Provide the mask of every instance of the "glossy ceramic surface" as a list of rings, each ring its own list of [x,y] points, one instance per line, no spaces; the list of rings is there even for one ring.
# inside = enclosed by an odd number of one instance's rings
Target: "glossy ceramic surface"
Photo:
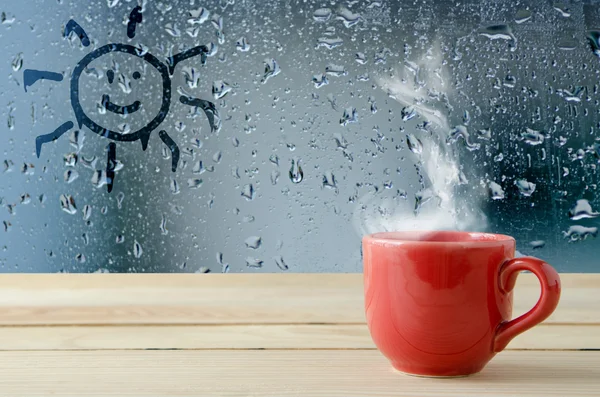
[[[531,257],[514,258],[515,241],[512,237],[494,234],[445,231],[380,233],[364,237],[363,246],[366,317],[371,335],[377,347],[400,372],[425,376],[463,376],[479,372],[495,354],[504,349],[511,339],[547,318],[557,306],[560,295],[560,280],[555,270],[545,262]],[[520,270],[529,270],[539,278],[542,288],[540,300],[530,312],[511,321],[513,294],[512,290]]]

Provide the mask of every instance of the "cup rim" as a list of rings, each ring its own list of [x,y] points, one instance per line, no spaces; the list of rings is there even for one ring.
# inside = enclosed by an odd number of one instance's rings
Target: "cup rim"
[[[379,232],[366,235],[362,239],[364,244],[397,245],[422,245],[426,246],[445,245],[456,245],[463,246],[467,245],[482,246],[491,246],[506,243],[511,243],[516,244],[515,238],[508,235],[483,232],[457,231],[451,230],[418,230],[416,231],[401,231]],[[428,240],[427,237],[432,237],[432,234],[452,234],[457,239],[449,239],[440,240],[432,239]]]

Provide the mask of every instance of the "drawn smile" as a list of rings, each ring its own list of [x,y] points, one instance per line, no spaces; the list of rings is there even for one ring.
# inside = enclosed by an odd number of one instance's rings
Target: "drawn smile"
[[[108,94],[104,94],[102,98],[102,105],[109,111],[118,114],[130,114],[135,112],[139,110],[142,104],[138,101],[126,106],[117,105],[111,102]]]

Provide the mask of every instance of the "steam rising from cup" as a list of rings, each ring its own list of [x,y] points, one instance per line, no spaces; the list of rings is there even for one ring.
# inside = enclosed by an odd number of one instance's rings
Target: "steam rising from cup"
[[[452,146],[445,143],[451,129],[448,115],[452,108],[449,101],[451,95],[449,74],[443,63],[443,55],[439,47],[435,47],[424,53],[417,61],[404,61],[404,67],[396,71],[393,77],[381,77],[377,79],[377,84],[399,103],[398,110],[403,109],[404,120],[417,116],[420,122],[427,122],[430,133],[402,121],[405,125],[404,143],[408,148],[406,157],[417,165],[423,178],[424,187],[415,184],[415,192],[404,197],[398,195],[391,197],[380,190],[376,192],[370,192],[359,198],[353,216],[353,223],[356,231],[361,235],[384,231],[421,230],[459,230],[484,231],[487,226],[487,219],[482,210],[486,192],[485,187],[477,185],[467,193],[459,193],[458,185],[469,183],[460,168],[458,151]],[[405,166],[405,173],[413,172],[414,168]],[[422,147],[411,147],[411,142]]]

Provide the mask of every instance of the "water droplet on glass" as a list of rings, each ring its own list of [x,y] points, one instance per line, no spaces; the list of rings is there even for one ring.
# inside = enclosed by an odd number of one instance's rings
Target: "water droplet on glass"
[[[188,66],[186,66],[182,68],[182,73],[188,87],[192,89],[197,88],[200,80],[200,75],[195,68]]]
[[[463,123],[465,126],[468,125],[471,119],[470,114],[468,111],[469,110],[465,110],[463,114]]]
[[[119,192],[117,196],[117,207],[118,209],[122,209],[122,204],[125,197],[125,194],[123,192]]]
[[[176,180],[176,179],[172,178],[170,184],[170,189],[171,193],[175,195],[180,193],[180,190],[179,185]]]
[[[269,157],[269,161],[274,164],[274,165],[279,166],[279,158],[277,154],[273,154]]]
[[[577,103],[581,102],[583,94],[586,90],[586,86],[576,86],[571,89],[557,89],[556,92],[559,96],[563,97],[567,102],[577,102]]]
[[[107,206],[103,206],[101,209],[101,214],[106,215],[108,211],[108,207]]]
[[[180,31],[175,23],[169,23],[165,25],[165,29],[167,33],[173,37],[180,37],[181,33],[181,31]]]
[[[83,220],[86,221],[90,219],[92,213],[92,209],[91,205],[85,205],[82,211],[83,215]]]
[[[528,144],[534,146],[538,145],[544,142],[544,135],[537,131],[526,127],[526,131],[521,134],[521,139],[525,141]]]
[[[125,237],[122,235],[117,235],[115,239],[116,244],[121,244],[125,241]]]
[[[342,65],[328,64],[325,69],[325,73],[329,75],[336,76],[334,77],[346,76],[348,73]]]
[[[415,204],[414,211],[415,215],[418,215],[422,206],[433,199],[433,198],[438,197],[431,188],[425,188],[415,193]]]
[[[348,145],[348,143],[341,133],[337,132],[333,134],[334,139],[336,142],[337,148],[346,149]]]
[[[113,8],[119,4],[120,0],[107,0],[107,4],[109,8]]]
[[[412,134],[410,134],[406,136],[407,140],[407,144],[410,151],[418,155],[420,155],[421,154],[423,149],[421,141]]]
[[[220,163],[222,156],[222,152],[220,151],[218,151],[214,153],[212,158],[215,163]]]
[[[593,210],[588,200],[583,199],[579,199],[573,207],[569,210],[568,215],[571,220],[578,220],[588,218],[595,218],[600,216],[600,213]]]
[[[20,195],[20,203],[24,205],[29,204],[31,201],[31,196],[27,193]],[[0,203],[1,205],[1,201],[0,199]]]
[[[200,175],[207,171],[210,172],[211,172],[214,170],[212,166],[206,168],[201,160],[199,160],[194,166],[192,170],[192,173]]]
[[[78,155],[75,153],[70,153],[63,156],[65,166],[70,167],[75,167],[75,166],[77,163],[78,159]]]
[[[325,85],[328,85],[329,83],[328,78],[327,80],[326,74],[318,74],[313,76],[312,81],[314,84],[315,88],[320,88]]]
[[[342,39],[338,37],[334,38],[325,37],[321,37],[317,39],[317,43],[315,47],[317,49],[321,47],[324,47],[328,49],[333,49],[335,48],[343,45],[343,41]]]
[[[167,160],[170,159],[171,153],[169,149],[165,146],[163,146],[162,149],[162,155],[163,159]]]
[[[222,98],[228,93],[232,90],[231,86],[226,82],[219,80],[218,81],[214,81],[212,87],[212,94],[215,99],[220,99]]]
[[[497,162],[501,162],[504,158],[504,157],[503,153],[500,153],[494,157],[494,161]]]
[[[11,222],[7,221],[3,221],[4,231],[6,232],[10,231],[10,230],[12,226]]]
[[[197,189],[198,188],[202,185],[203,181],[202,179],[192,178],[191,178],[187,180],[187,184],[189,188],[193,189]]]
[[[523,179],[519,179],[514,182],[517,187],[522,195],[528,197],[532,195],[535,190],[536,186],[536,184],[526,181],[528,180]]]
[[[136,45],[135,46],[135,50],[136,54],[140,57],[142,57],[148,53],[150,48],[145,45],[140,43]]]
[[[250,45],[245,37],[241,37],[236,43],[236,48],[237,50],[242,52],[246,52],[250,50]]]
[[[348,28],[357,24],[362,18],[360,14],[354,13],[348,9],[342,6],[337,12],[336,20],[341,20],[345,27]]]
[[[251,257],[247,257],[246,260],[246,266],[253,268],[261,268],[263,264],[263,261],[259,259]]]
[[[214,13],[211,19],[211,23],[215,30],[222,31],[223,29],[223,17],[216,13]]]
[[[117,132],[121,134],[122,135],[126,135],[132,132],[131,130],[131,126],[127,123],[122,123],[117,126]]]
[[[200,25],[204,23],[209,18],[210,14],[210,13],[207,9],[203,7],[199,7],[198,9],[194,10],[188,10],[189,16],[188,20],[187,18],[187,23],[193,25]]]
[[[519,9],[521,10],[518,10],[515,16],[515,23],[517,24],[521,24],[530,20],[532,16],[532,12],[528,10],[524,9]]]
[[[273,170],[270,177],[272,185],[276,185],[278,181],[280,176],[280,172],[276,170]]]
[[[18,53],[13,59],[11,63],[12,68],[15,72],[20,70],[22,68],[23,64],[23,60],[22,53]]]
[[[557,3],[553,5],[554,10],[558,11],[561,16],[567,18],[571,16],[571,11],[569,7],[565,4],[561,3]]]
[[[97,159],[94,155],[90,158],[86,158],[85,156],[81,156],[80,161],[81,159],[81,165],[89,169],[95,169]]]
[[[322,187],[337,190],[336,179],[334,174],[329,170],[328,171],[327,170],[323,176],[322,183]]]
[[[261,246],[262,242],[262,241],[261,237],[257,236],[251,236],[245,240],[245,244],[247,248],[253,249],[257,249]]]
[[[275,255],[274,260],[279,269],[284,270],[284,271],[289,269],[288,265],[285,262],[282,256],[276,256]]]
[[[24,163],[22,167],[21,168],[21,173],[25,174],[26,175],[32,175],[34,174],[35,166],[31,164]],[[12,170],[12,168],[13,164],[11,160],[5,160],[4,163],[4,171],[5,173],[13,171]]]
[[[361,52],[357,52],[355,55],[355,58],[356,62],[362,65],[363,65],[367,62],[365,54]]]
[[[134,242],[133,249],[133,253],[135,257],[135,258],[139,258],[142,256],[143,252],[143,250],[141,245],[136,239]]]
[[[9,18],[5,12],[2,12],[0,16],[0,22],[4,25],[10,25],[15,22],[15,17]]]
[[[474,143],[470,142],[470,136],[468,132],[467,127],[463,125],[458,125],[451,130],[447,139],[447,143],[453,143],[457,142],[459,138],[463,138],[466,148],[471,151],[476,150],[480,148],[480,143]]]
[[[502,24],[500,25],[494,25],[486,27],[480,30],[479,34],[491,40],[506,40],[510,42],[510,51],[516,51],[517,40],[513,33],[511,28],[507,25]]]
[[[126,94],[130,94],[132,91],[131,83],[131,79],[123,73],[119,73],[118,76],[118,84],[122,91]]]
[[[62,210],[68,213],[69,214],[74,215],[77,211],[75,202],[74,198],[70,195],[66,195],[62,194],[64,195],[60,195],[60,202]]]
[[[75,259],[80,263],[84,263],[86,262],[86,258],[84,254],[80,253],[76,255]]]
[[[96,188],[100,188],[108,183],[108,177],[106,173],[106,171],[100,170],[96,170],[92,175],[91,181],[92,183]]]
[[[345,126],[350,123],[354,123],[358,122],[358,115],[356,109],[357,108],[349,107],[345,109],[341,119],[340,120],[340,125]]]
[[[167,223],[167,219],[164,214],[161,215],[160,230],[162,235],[168,235]]]
[[[597,237],[598,233],[598,227],[587,227],[580,225],[572,225],[567,231],[563,231],[564,237],[569,239],[572,242],[585,240],[589,237]]]
[[[87,233],[83,233],[82,236],[82,240],[83,238],[84,245],[89,245],[89,237]]]
[[[376,114],[377,112],[377,107],[375,102],[373,100],[370,105],[370,109],[372,114]]]
[[[277,63],[275,59],[268,59],[268,58],[264,60],[264,62],[265,68],[263,78],[261,81],[264,85],[268,80],[269,79],[277,75],[281,72],[281,70],[278,63]]]
[[[529,244],[532,249],[539,249],[544,247],[545,245],[546,244],[544,240],[534,240],[536,241],[531,241]]]
[[[501,186],[495,182],[491,181],[489,184],[490,195],[493,200],[500,200],[505,198],[505,193]]]
[[[385,64],[387,60],[387,56],[391,54],[391,50],[387,48],[383,48],[377,52],[374,56],[375,60],[374,63],[377,64]],[[415,73],[416,77],[417,73]]]
[[[313,14],[313,19],[318,22],[327,22],[331,17],[332,13],[331,9],[327,8],[322,8],[315,10]]]
[[[7,118],[7,126],[9,130],[13,130],[15,126],[15,119],[13,113],[15,109],[12,106],[9,110]]]
[[[96,107],[98,114],[102,115],[106,114],[106,108],[103,103],[99,102],[96,105]]]
[[[254,199],[255,192],[252,184],[247,184],[242,188],[241,195],[249,201]]]
[[[410,120],[416,116],[417,114],[413,106],[405,106],[401,111],[401,116],[403,121],[407,121]]]
[[[73,169],[69,169],[64,172],[64,181],[68,184],[72,183],[74,181],[78,178],[79,175],[77,171]]]
[[[304,174],[301,166],[300,165],[300,160],[298,160],[292,159],[291,163],[291,167],[289,171],[289,177],[292,182],[296,184],[300,183],[303,179],[304,178]]]

